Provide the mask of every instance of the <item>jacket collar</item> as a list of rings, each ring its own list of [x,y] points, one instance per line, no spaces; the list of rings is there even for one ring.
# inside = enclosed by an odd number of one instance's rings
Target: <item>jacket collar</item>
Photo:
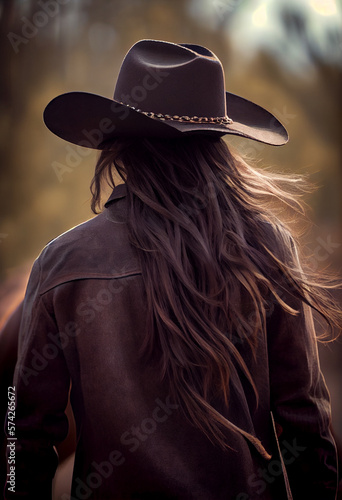
[[[111,195],[108,199],[106,203],[105,204],[106,209],[112,201],[122,198],[123,198],[126,196],[127,192],[127,190],[125,182],[114,187],[113,191]]]

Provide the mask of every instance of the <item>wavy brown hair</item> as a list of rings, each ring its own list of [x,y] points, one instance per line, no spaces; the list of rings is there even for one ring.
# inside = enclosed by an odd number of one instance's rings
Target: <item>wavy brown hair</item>
[[[331,276],[318,280],[314,272],[303,272],[297,252],[298,242],[283,216],[286,207],[290,219],[305,214],[305,205],[301,198],[308,188],[305,179],[297,175],[276,174],[249,166],[241,157],[232,154],[223,139],[207,136],[190,136],[183,139],[117,139],[101,152],[92,183],[92,209],[96,214],[101,205],[101,192],[103,180],[114,186],[114,168],[127,184],[128,222],[131,242],[139,254],[147,301],[147,323],[140,354],[157,364],[162,379],[167,381],[171,395],[180,405],[189,421],[203,431],[208,438],[224,448],[228,446],[223,432],[226,427],[236,432],[236,427],[215,409],[212,402],[217,397],[229,404],[229,382],[234,366],[238,366],[246,376],[254,390],[257,404],[257,391],[247,366],[238,349],[238,343],[247,343],[255,354],[259,336],[266,333],[266,310],[270,301],[277,301],[290,315],[299,313],[284,300],[284,292],[307,303],[325,319],[330,330],[342,326],[342,314],[326,288],[337,288]],[[267,455],[260,442],[252,436],[246,435],[263,454]]]

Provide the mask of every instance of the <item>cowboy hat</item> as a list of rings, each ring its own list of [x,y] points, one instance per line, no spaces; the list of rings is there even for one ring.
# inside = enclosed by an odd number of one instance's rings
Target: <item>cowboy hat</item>
[[[222,64],[213,52],[199,45],[189,44],[179,44],[154,40],[141,40],[134,44],[124,58],[117,81],[113,99],[85,92],[72,92],[59,95],[48,104],[44,112],[44,120],[46,125],[54,134],[72,143],[94,149],[102,149],[107,141],[116,137],[153,137],[166,138],[179,137],[189,134],[212,134],[221,135],[230,134],[241,136],[272,145],[282,145],[288,141],[287,131],[275,116],[260,106],[237,95],[225,91],[225,82]]]

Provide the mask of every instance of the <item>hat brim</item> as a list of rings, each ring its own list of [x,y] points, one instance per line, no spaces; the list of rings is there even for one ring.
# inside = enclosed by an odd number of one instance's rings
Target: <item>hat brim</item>
[[[107,141],[116,137],[143,137],[172,138],[181,137],[188,134],[210,134],[221,135],[230,134],[240,136],[271,145],[284,145],[288,140],[288,134],[285,128],[274,115],[254,103],[234,94],[226,92],[227,108],[227,114],[234,121],[229,124],[179,122],[149,117],[112,99],[94,94],[83,92],[70,92],[56,97],[47,105],[44,111],[44,121],[49,130],[59,137],[74,144],[93,149],[103,149]]]

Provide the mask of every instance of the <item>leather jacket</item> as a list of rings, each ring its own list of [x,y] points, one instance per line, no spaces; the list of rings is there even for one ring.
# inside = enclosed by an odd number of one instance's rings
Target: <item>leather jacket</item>
[[[258,406],[250,384],[238,370],[233,371],[229,407],[221,406],[220,411],[237,427],[257,437],[273,458],[267,459],[239,432],[226,435],[231,449],[224,451],[212,444],[199,430],[189,424],[152,367],[144,365],[137,354],[146,311],[142,276],[136,252],[129,241],[126,219],[125,185],[119,185],[114,190],[101,214],[61,235],[46,246],[34,264],[26,293],[20,331],[18,357],[13,384],[16,392],[15,436],[15,492],[9,491],[9,479],[6,488],[6,498],[51,498],[51,484],[58,462],[55,446],[65,438],[69,427],[65,414],[71,382],[70,399],[76,421],[77,443],[71,497],[67,491],[63,499],[99,499],[122,500],[129,499],[234,500],[286,498],[283,476],[270,415],[272,409],[277,425],[280,448],[287,470],[294,499],[332,500],[336,497],[337,479],[336,447],[330,432],[330,408],[329,395],[320,369],[311,311],[305,303],[292,303],[301,311],[298,316],[289,315],[275,302],[271,303],[267,319],[267,335],[259,339],[255,359],[245,343],[239,343],[238,348],[250,371],[259,394]]]

